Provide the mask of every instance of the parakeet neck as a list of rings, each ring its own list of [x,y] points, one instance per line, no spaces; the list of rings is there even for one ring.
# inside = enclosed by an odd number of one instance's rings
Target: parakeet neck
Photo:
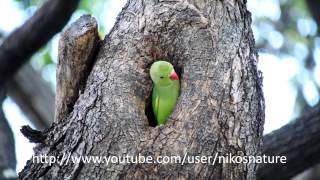
[[[179,87],[179,81],[177,80],[178,81],[173,81],[167,86],[165,86],[155,85],[155,89],[159,95],[160,96],[164,98],[167,97],[169,98],[170,96],[168,95],[171,95],[174,88],[175,89],[177,87]]]

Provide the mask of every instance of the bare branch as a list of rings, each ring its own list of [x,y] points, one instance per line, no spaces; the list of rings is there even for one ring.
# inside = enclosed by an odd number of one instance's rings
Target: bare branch
[[[29,139],[30,142],[39,143],[43,143],[45,139],[45,137],[41,131],[35,130],[31,128],[31,127],[27,125],[28,126],[22,126],[22,129],[21,127],[20,131],[25,137]]]
[[[83,15],[78,20],[71,24],[69,28],[67,28],[65,32],[62,33],[59,43],[59,49],[58,56],[59,58],[57,68],[57,91],[55,110],[55,122],[59,122],[68,114],[72,111],[74,103],[78,98],[80,92],[84,90],[86,80],[92,68],[98,48],[99,41],[98,28],[97,23],[95,19],[89,15]]]
[[[0,87],[7,80],[26,62],[29,57],[47,42],[50,40],[53,35],[60,31],[67,22],[77,7],[80,0],[70,0],[66,1],[62,0],[52,0],[45,2],[43,6],[26,22],[19,28],[9,35],[4,41],[0,48]]]
[[[33,69],[30,65],[27,64],[21,68],[7,84],[7,88],[8,94],[22,110],[26,115],[33,123],[36,127],[36,128],[41,130],[47,128],[53,122],[54,114],[54,104],[55,96],[53,91],[50,87],[48,83],[42,79],[40,74]]]
[[[318,106],[303,115],[295,121],[271,133],[264,136],[264,148],[263,153],[267,155],[282,155],[287,157],[287,164],[276,163],[278,164],[264,164],[259,168],[258,173],[258,180],[271,179],[275,180],[280,179],[288,179],[309,168],[315,165],[320,162],[320,122],[320,106]]]
[[[10,127],[2,109],[1,107],[0,110],[0,159],[0,179],[7,179],[12,178],[10,179],[15,179],[15,178],[11,176],[14,176],[16,165],[15,149],[13,133]],[[4,89],[0,89],[0,106],[1,106],[4,99],[6,97]],[[9,176],[8,172],[9,173],[11,174]]]

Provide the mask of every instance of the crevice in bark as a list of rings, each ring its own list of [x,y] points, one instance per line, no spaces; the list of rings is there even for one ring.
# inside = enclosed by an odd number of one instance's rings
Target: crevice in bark
[[[153,112],[152,103],[152,91],[150,91],[150,94],[146,101],[146,104],[145,113],[148,120],[149,126],[154,127],[158,126],[157,125],[157,123]]]

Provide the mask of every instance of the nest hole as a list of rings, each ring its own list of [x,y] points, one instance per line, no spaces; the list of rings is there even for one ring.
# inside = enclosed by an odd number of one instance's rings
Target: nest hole
[[[148,120],[149,126],[154,127],[158,126],[157,125],[157,122],[153,112],[152,103],[152,89],[151,91],[148,98],[147,99],[145,111],[145,114]]]

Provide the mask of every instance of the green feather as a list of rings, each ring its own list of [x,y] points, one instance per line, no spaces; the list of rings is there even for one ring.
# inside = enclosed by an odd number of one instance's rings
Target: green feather
[[[173,111],[175,107],[179,95],[180,89],[180,84],[179,80],[173,80],[169,78],[170,74],[174,71],[173,66],[169,63],[165,61],[157,61],[151,66],[150,73],[151,77],[153,81],[152,104],[154,114],[158,124],[165,124],[167,120]]]

